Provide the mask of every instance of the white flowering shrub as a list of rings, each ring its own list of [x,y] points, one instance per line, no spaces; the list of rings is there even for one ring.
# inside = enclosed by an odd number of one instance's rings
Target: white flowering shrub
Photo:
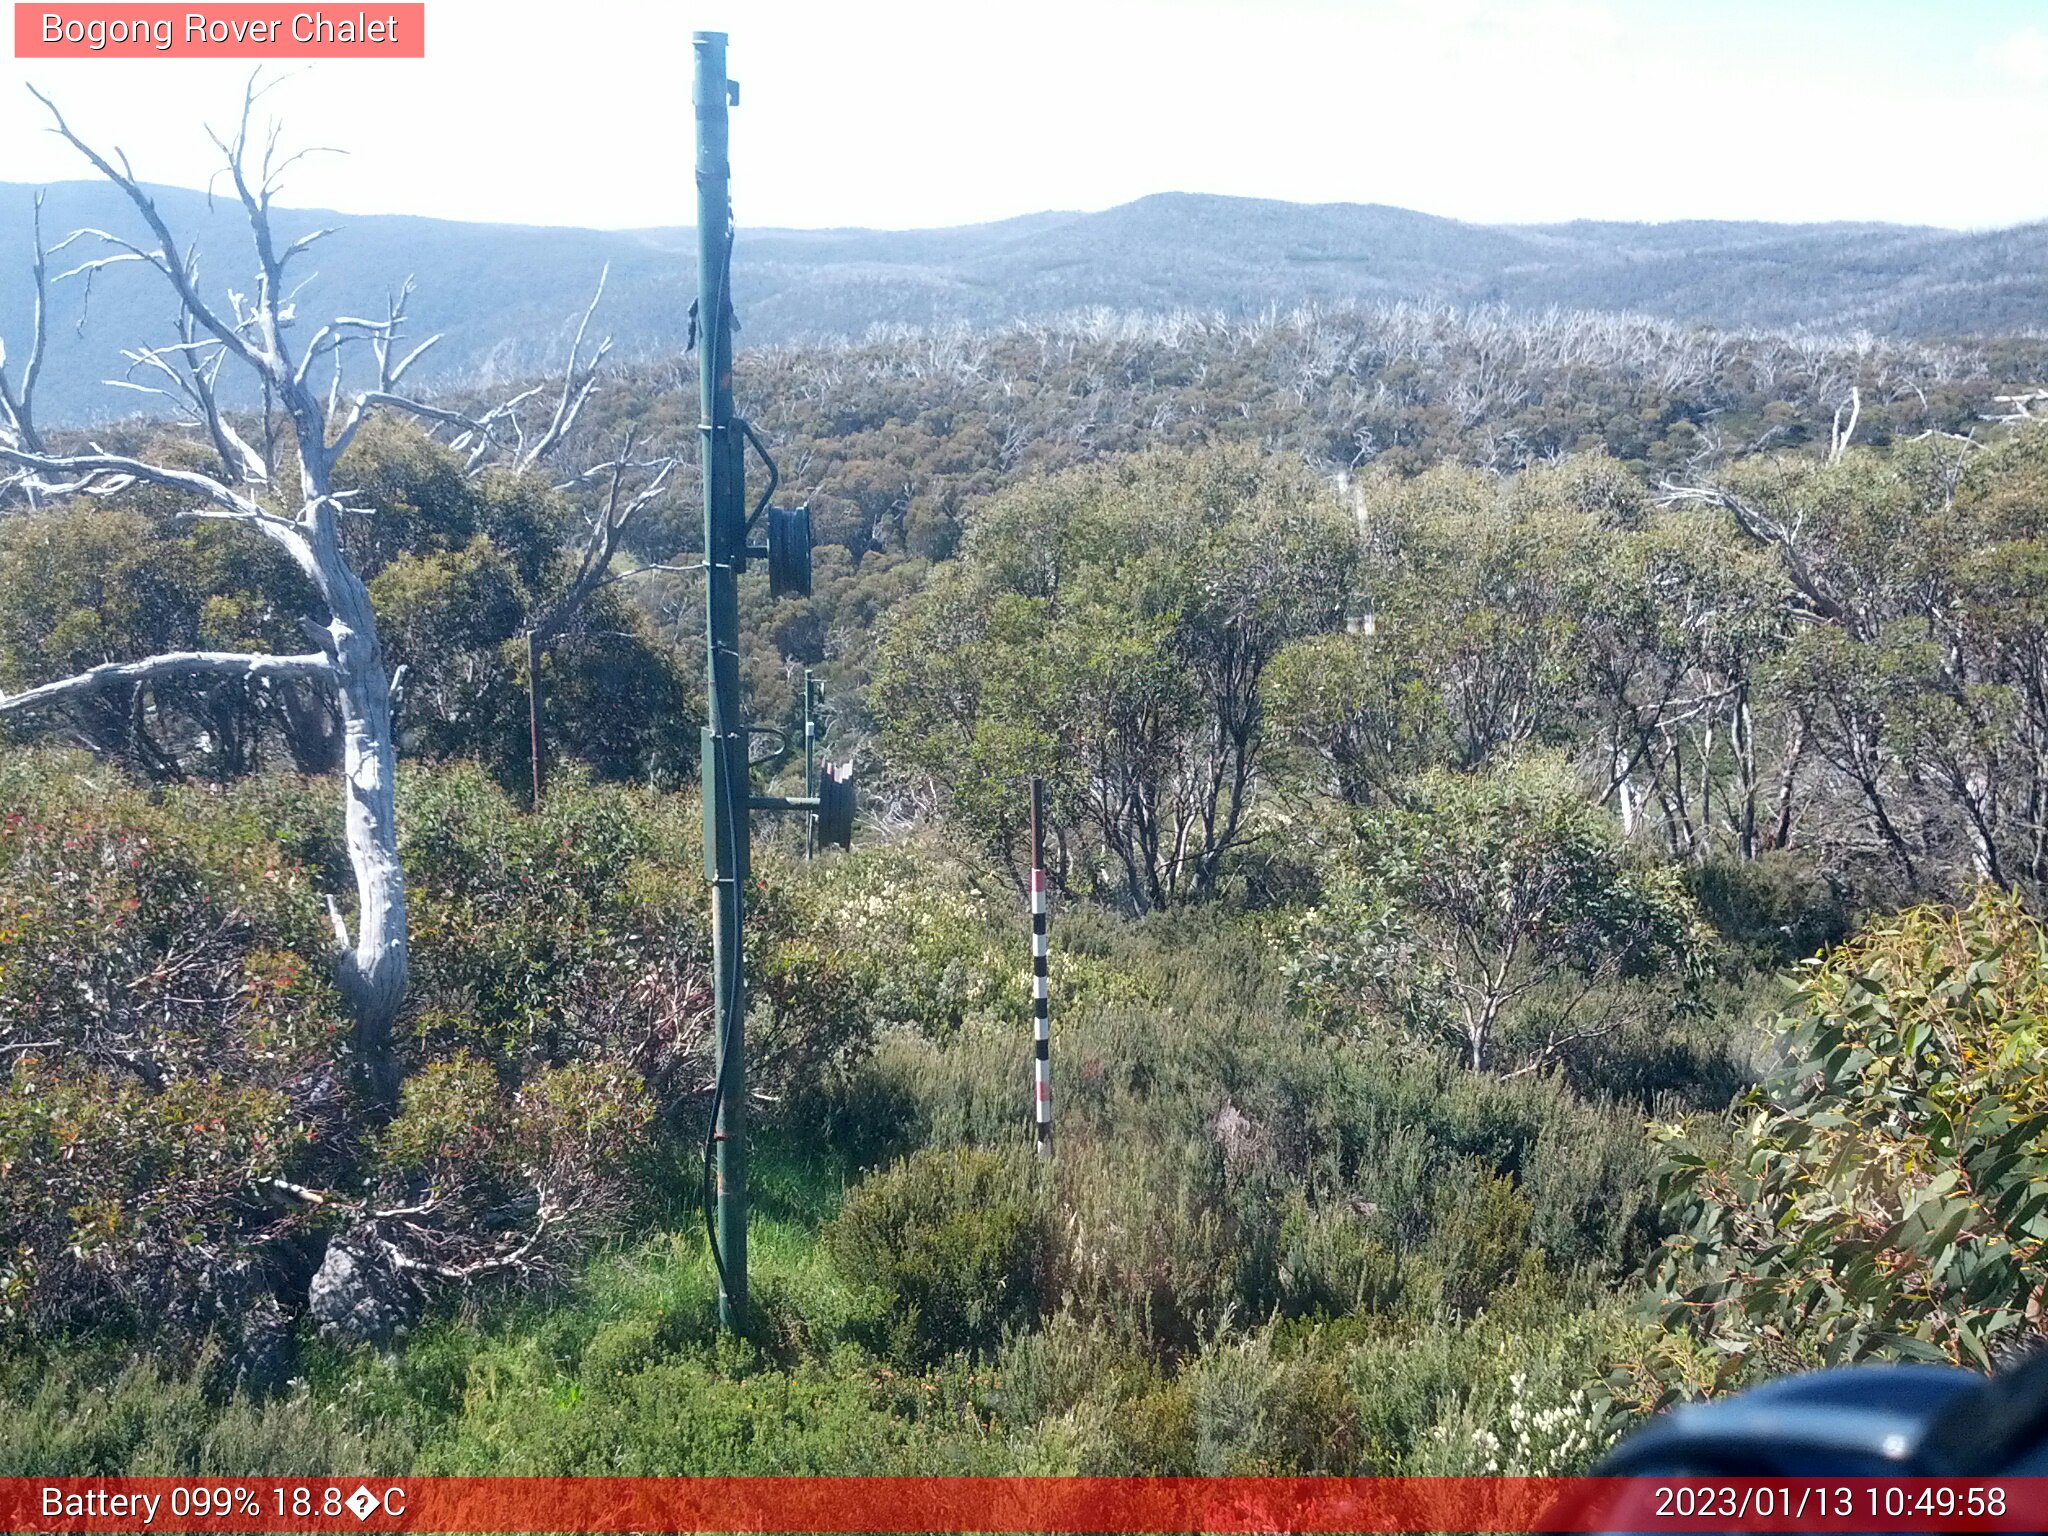
[[[1492,1405],[1497,1418],[1481,1423],[1470,1410],[1432,1426],[1421,1458],[1444,1460],[1443,1472],[1469,1475],[1550,1477],[1582,1473],[1616,1438],[1620,1421],[1610,1421],[1609,1402],[1577,1387],[1561,1401],[1547,1403],[1532,1392],[1526,1371],[1510,1375],[1505,1396]]]
[[[801,898],[815,923],[858,967],[872,1021],[877,1027],[906,1026],[934,1036],[951,1034],[967,1022],[1014,1009],[1029,997],[1028,918],[979,887],[935,879],[930,862],[903,848],[877,846],[813,864]]]
[[[1616,1344],[1584,1326],[1590,1319],[1578,1318],[1538,1340],[1503,1338],[1495,1359],[1501,1367],[1513,1365],[1504,1377],[1489,1375],[1483,1366],[1466,1377],[1465,1389],[1418,1439],[1402,1470],[1412,1475],[1563,1477],[1585,1473],[1619,1438],[1631,1420],[1597,1378],[1597,1361]]]

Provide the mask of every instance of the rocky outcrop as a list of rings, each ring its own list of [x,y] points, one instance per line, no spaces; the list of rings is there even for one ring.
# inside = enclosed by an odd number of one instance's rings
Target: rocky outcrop
[[[419,1292],[365,1243],[340,1236],[330,1241],[322,1262],[309,1285],[308,1310],[322,1336],[336,1342],[386,1344],[409,1328],[418,1314]]]

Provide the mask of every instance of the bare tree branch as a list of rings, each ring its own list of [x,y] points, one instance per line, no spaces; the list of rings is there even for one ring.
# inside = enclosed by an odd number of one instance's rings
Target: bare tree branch
[[[382,407],[396,410],[441,424],[461,427],[467,432],[486,431],[485,422],[453,410],[408,397],[379,391],[365,391],[357,396],[351,412],[330,450],[336,461],[347,448],[362,424],[376,408]]]
[[[270,512],[253,499],[237,492],[217,479],[197,471],[159,465],[130,456],[100,452],[72,455],[54,455],[26,452],[0,444],[0,461],[16,465],[31,488],[50,495],[108,495],[140,480],[198,496],[211,506],[182,513],[190,517],[223,516],[256,524],[272,536],[301,533],[303,525]],[[52,481],[49,476],[71,477]]]
[[[518,408],[541,391],[544,386],[536,384],[501,403],[470,424],[461,434],[450,440],[449,447],[456,451],[469,450],[464,473],[473,473],[484,466],[497,440],[496,434],[501,424],[509,428],[514,440],[514,457],[521,455],[525,445],[525,433],[519,422]]]
[[[577,570],[567,589],[532,626],[536,645],[544,646],[555,640],[594,591],[609,583],[608,573],[624,533],[636,516],[660,497],[680,459],[675,454],[637,461],[631,458],[634,442],[629,434],[617,457],[588,469],[564,484],[563,488],[597,479],[606,483],[606,498],[589,523]],[[625,492],[630,475],[644,474],[648,477],[632,495]]]
[[[1666,481],[1660,483],[1658,501],[1666,506],[1690,503],[1710,505],[1729,512],[1743,533],[1778,552],[1792,581],[1810,610],[1810,616],[1852,626],[1847,607],[1820,576],[1800,546],[1797,528],[1769,515],[1752,502],[1718,485],[1685,486]]]
[[[185,420],[204,429],[218,458],[222,479],[261,488],[269,486],[273,473],[265,456],[244,438],[221,407],[215,386],[227,353],[215,339],[197,337],[193,317],[181,305],[177,321],[181,341],[172,344],[124,349],[131,375],[138,369],[154,372],[168,381],[169,387],[142,385],[130,379],[105,381],[111,386],[155,394],[178,405]]]
[[[550,423],[540,438],[518,458],[518,468],[531,468],[543,462],[556,450],[572,428],[582,408],[594,390],[601,365],[613,343],[609,335],[599,343],[587,363],[581,361],[583,341],[608,282],[609,262],[603,267],[593,296],[583,315],[573,338],[563,379],[562,390]]]
[[[178,244],[154,202],[134,178],[123,155],[119,168],[75,133],[52,100],[31,85],[27,88],[50,113],[57,133],[64,138],[127,197],[161,244],[155,253],[147,253],[128,242],[115,240],[135,257],[151,263],[170,280],[182,304],[197,321],[253,369],[267,376],[275,370],[276,359],[250,342],[239,325],[229,323],[201,297],[187,276],[187,264],[174,257]]]
[[[1981,414],[1980,419],[2005,424],[2015,423],[2037,419],[2033,413],[2031,407],[2048,403],[2048,389],[2036,389],[2018,393],[1993,396],[1994,402],[2007,408],[2000,414]]]
[[[0,715],[40,706],[119,683],[150,683],[174,677],[221,677],[260,681],[317,677],[330,673],[333,664],[324,653],[284,656],[258,653],[172,652],[135,661],[107,663],[63,679],[42,684],[11,695],[0,695]]]
[[[535,384],[478,415],[395,392],[400,381],[442,337],[435,333],[402,354],[397,352],[413,284],[409,277],[394,298],[384,321],[349,315],[332,321],[317,334],[296,371],[301,382],[317,354],[336,352],[346,340],[337,333],[348,329],[370,344],[377,361],[378,384],[356,394],[326,454],[331,465],[339,460],[370,416],[379,409],[397,411],[454,430],[447,446],[465,454],[464,474],[474,474],[497,463],[500,446],[507,448],[502,461],[519,472],[537,468],[562,447],[594,392],[613,340],[607,336],[585,356],[584,342],[608,280],[607,264],[574,334],[555,408],[545,429],[530,441],[519,409],[546,386]]]

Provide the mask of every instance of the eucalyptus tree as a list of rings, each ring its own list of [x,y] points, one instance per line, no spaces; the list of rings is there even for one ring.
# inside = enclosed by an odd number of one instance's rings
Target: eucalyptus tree
[[[1921,906],[1878,920],[1806,972],[1778,1027],[1785,1048],[1779,1069],[1734,1104],[1729,1123],[1703,1135],[1676,1123],[1651,1128],[1669,1150],[1663,1186],[1669,1234],[1650,1276],[1667,1327],[1711,1346],[1696,1352],[1660,1349],[1653,1358],[1672,1386],[1731,1387],[1755,1376],[1880,1356],[1992,1369],[2009,1349],[2038,1347],[2047,1274],[2038,1233],[2048,1142],[2038,1113],[2038,1021],[2048,1001],[2048,935],[2016,896],[1985,890],[1958,910]]]
[[[1327,1018],[1357,1012],[1393,1020],[1424,1040],[1448,1044],[1469,1070],[1519,1075],[1541,1071],[1629,1023],[1666,1017],[1704,975],[1708,931],[1674,866],[1646,860],[1626,842],[1609,813],[1584,799],[1575,775],[1554,759],[1460,774],[1438,770],[1409,781],[1394,805],[1358,814],[1356,847],[1328,879],[1324,900],[1295,920],[1288,962],[1300,993]]]
[[[1533,745],[1555,744],[1572,725],[1579,617],[1569,600],[1574,572],[1587,563],[1602,534],[1599,522],[1566,502],[1520,495],[1521,479],[1456,465],[1443,465],[1407,480],[1378,475],[1362,486],[1363,514],[1374,557],[1361,566],[1363,600],[1373,615],[1374,640],[1397,649],[1424,669],[1441,702],[1448,764],[1469,771]]]
[[[1575,585],[1588,720],[1597,723],[1595,780],[1619,812],[1625,831],[1656,837],[1673,857],[1698,861],[1724,848],[1747,860],[1774,844],[1790,813],[1790,783],[1773,772],[1795,764],[1803,744],[1771,696],[1764,672],[1790,639],[1785,586],[1769,557],[1734,540],[1718,518],[1687,511],[1649,514],[1642,527],[1614,533]]]
[[[1667,485],[1667,502],[1711,505],[1726,513],[1734,532],[1775,561],[1786,589],[1789,642],[1769,672],[1792,732],[1815,769],[1804,793],[1828,797],[1837,814],[1808,818],[1836,862],[1887,861],[1911,888],[1932,890],[1971,880],[2039,885],[2048,869],[2048,673],[2044,673],[2043,502],[2048,435],[2026,425],[1993,446],[1933,435],[1879,451],[1843,449],[1824,463],[1780,457],[1736,466],[1708,485]]]
[[[1372,626],[1312,637],[1293,644],[1280,654],[1272,667],[1270,710],[1276,733],[1295,759],[1313,763],[1323,785],[1347,805],[1367,807],[1390,803],[1410,777],[1445,761],[1449,754],[1448,711],[1414,635],[1394,629],[1382,631],[1377,613]]]
[[[926,590],[889,619],[877,673],[876,710],[898,762],[927,773],[944,789],[951,811],[1004,859],[1021,827],[1020,775],[1047,778],[1065,879],[1145,911],[1214,892],[1228,857],[1248,840],[1266,752],[1266,674],[1290,641],[1341,627],[1356,543],[1354,526],[1334,494],[1299,460],[1239,448],[1129,455],[1024,484],[990,501],[967,530],[959,559],[937,569]]]

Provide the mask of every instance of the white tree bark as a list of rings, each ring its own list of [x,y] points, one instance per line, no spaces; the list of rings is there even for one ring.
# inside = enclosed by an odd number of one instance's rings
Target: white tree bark
[[[107,663],[66,678],[30,688],[12,695],[0,695],[0,714],[30,708],[120,682],[144,682],[170,676],[234,677],[251,680],[324,676],[332,669],[325,653],[284,656],[265,654],[202,652],[170,652],[136,661]]]
[[[308,237],[279,252],[268,217],[278,170],[275,131],[260,148],[250,141],[250,118],[257,92],[252,81],[234,139],[220,142],[229,176],[247,213],[258,269],[252,295],[229,295],[231,310],[217,311],[197,291],[197,261],[175,238],[117,150],[118,166],[80,139],[46,97],[56,130],[127,196],[156,243],[153,248],[101,231],[86,232],[115,251],[102,261],[140,261],[165,276],[180,304],[183,340],[174,348],[142,351],[135,358],[179,381],[222,457],[221,473],[212,475],[97,451],[67,456],[45,452],[18,431],[0,439],[0,461],[16,467],[15,480],[33,495],[95,495],[143,480],[187,493],[198,501],[185,515],[238,521],[281,545],[313,584],[327,608],[327,623],[305,622],[322,647],[318,654],[286,657],[175,653],[105,666],[0,700],[0,712],[27,708],[110,683],[188,674],[329,678],[342,717],[344,830],[356,886],[353,936],[339,907],[330,897],[340,987],[355,1019],[355,1051],[374,1094],[388,1101],[398,1085],[390,1028],[405,991],[408,963],[405,886],[397,850],[391,688],[366,587],[344,556],[337,528],[342,499],[333,474],[350,432],[373,407],[413,407],[394,387],[425,346],[392,361],[404,314],[399,300],[385,321],[339,320],[321,328],[300,358],[287,345],[292,312],[284,282],[287,265],[312,242]],[[218,366],[229,359],[252,371],[289,415],[299,469],[298,508],[287,515],[265,503],[274,490],[271,466],[226,426],[212,400]],[[347,432],[329,442],[333,398],[323,401],[307,382],[313,363],[353,342],[366,341],[378,357],[378,385],[350,402]]]
[[[604,499],[589,517],[575,575],[560,597],[535,619],[531,632],[541,647],[554,642],[594,592],[647,566],[614,575],[610,572],[624,534],[641,511],[658,500],[680,459],[673,453],[636,461],[632,456],[636,441],[629,432],[616,457],[592,466],[557,487],[563,490],[594,482],[605,485]],[[636,491],[628,491],[629,481],[636,475],[644,476]],[[572,351],[571,378],[575,372]]]
[[[44,195],[39,191],[34,198],[32,222],[33,257],[31,266],[33,302],[30,343],[17,380],[9,381],[5,344],[0,342],[0,440],[31,451],[41,451],[44,445],[34,420],[34,395],[45,352],[47,329],[47,264],[42,235],[41,217]]]

